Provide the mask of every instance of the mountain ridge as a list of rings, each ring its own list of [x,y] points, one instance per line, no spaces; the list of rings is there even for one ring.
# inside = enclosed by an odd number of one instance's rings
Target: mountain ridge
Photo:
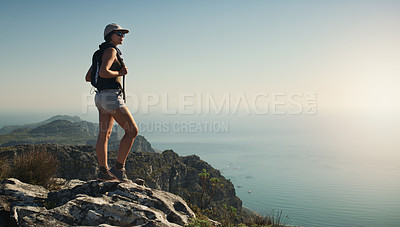
[[[41,144],[46,143],[62,145],[94,145],[96,144],[99,128],[99,124],[85,121],[76,116],[61,115],[57,115],[45,120],[37,123],[15,126],[5,126],[1,129],[3,133],[12,129],[12,132],[0,134],[0,147],[12,146],[20,144]],[[114,125],[108,144],[108,150],[118,149],[120,141],[125,131],[118,125]],[[134,143],[131,149],[132,152],[136,151],[155,152],[150,143],[142,136],[138,135],[135,139]]]
[[[32,123],[20,125],[6,125],[1,128],[0,129],[0,135],[2,135],[10,133],[17,129],[19,129],[24,128],[22,129],[30,128],[34,128],[41,125],[49,123],[55,120],[68,120],[72,122],[78,122],[83,120],[81,118],[77,116],[61,115],[56,115],[47,119],[36,123]]]

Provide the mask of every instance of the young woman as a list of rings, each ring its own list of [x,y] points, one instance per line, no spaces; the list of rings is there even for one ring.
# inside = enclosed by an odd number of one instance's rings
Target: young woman
[[[119,55],[121,55],[120,50],[115,46],[123,44],[124,35],[129,33],[129,29],[125,29],[114,23],[105,26],[104,35],[105,42],[99,46],[102,54],[102,62],[100,67],[98,83],[95,99],[95,103],[99,112],[99,133],[96,146],[96,152],[100,169],[97,179],[103,181],[112,180],[116,179],[121,182],[130,182],[126,175],[125,164],[126,160],[135,138],[138,133],[138,128],[132,116],[123,99],[123,93],[121,83],[121,77],[128,73],[127,69]],[[124,129],[125,133],[121,140],[118,155],[115,165],[110,170],[107,163],[107,150],[108,140],[111,134],[114,120]],[[91,67],[86,75],[86,81],[91,82]],[[142,184],[144,183],[142,179],[136,179],[135,182]]]

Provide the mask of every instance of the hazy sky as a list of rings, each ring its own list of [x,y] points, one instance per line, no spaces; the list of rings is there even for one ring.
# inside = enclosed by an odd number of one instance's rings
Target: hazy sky
[[[103,40],[104,27],[108,24],[114,22],[131,30],[120,47],[129,72],[127,76],[127,91],[131,94],[168,94],[172,104],[178,100],[175,95],[188,92],[207,93],[219,97],[225,93],[235,96],[243,93],[250,96],[258,92],[271,94],[275,92],[294,93],[316,92],[318,96],[318,114],[341,113],[359,113],[363,112],[383,114],[400,112],[400,76],[400,1],[369,1],[365,0],[319,1],[220,0],[216,1],[7,1],[1,3],[0,14],[1,35],[0,40],[0,65],[1,71],[0,100],[2,113],[44,112],[82,115],[83,97],[87,97],[92,86],[83,79],[91,63],[92,54]],[[91,107],[90,112],[95,113],[95,109]]]

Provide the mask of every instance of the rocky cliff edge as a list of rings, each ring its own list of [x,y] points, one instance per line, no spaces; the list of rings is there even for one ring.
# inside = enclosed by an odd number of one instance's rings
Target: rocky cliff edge
[[[121,183],[113,181],[105,182],[97,181],[93,180],[85,181],[75,179],[69,180],[58,178],[58,185],[57,190],[48,190],[43,187],[24,183],[14,178],[8,178],[0,181],[0,226],[66,226],[70,225],[81,226],[182,226],[188,223],[189,219],[196,216],[181,197],[165,191],[150,188],[132,183]]]

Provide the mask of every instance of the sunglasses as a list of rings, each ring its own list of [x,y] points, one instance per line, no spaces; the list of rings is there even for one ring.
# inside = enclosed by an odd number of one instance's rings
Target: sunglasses
[[[119,36],[123,36],[126,35],[122,32],[113,32]]]

